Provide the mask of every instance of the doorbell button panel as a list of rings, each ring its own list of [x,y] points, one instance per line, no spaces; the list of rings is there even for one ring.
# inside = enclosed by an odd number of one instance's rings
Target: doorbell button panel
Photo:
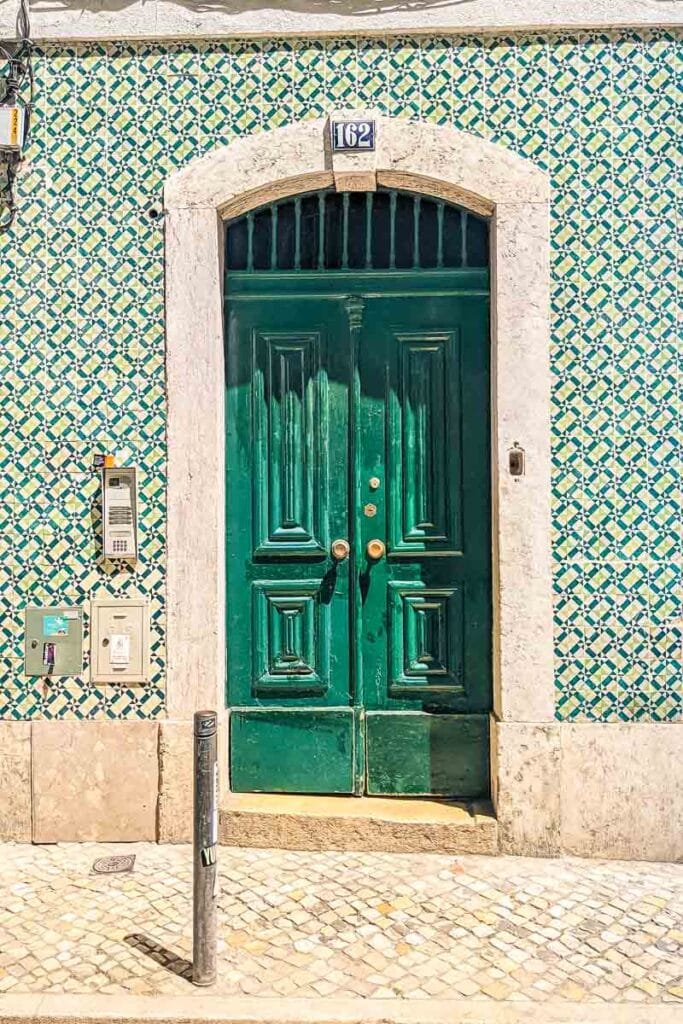
[[[103,533],[103,553],[105,558],[133,560],[137,560],[137,471],[135,467],[121,468],[106,468],[102,469],[102,511]]]
[[[518,477],[525,475],[525,450],[515,442],[515,443],[508,453],[509,463],[509,471],[511,476]]]

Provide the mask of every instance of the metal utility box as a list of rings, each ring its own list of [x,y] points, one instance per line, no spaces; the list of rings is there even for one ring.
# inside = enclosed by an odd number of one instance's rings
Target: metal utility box
[[[103,553],[106,558],[115,559],[137,559],[137,470],[133,467],[127,468],[105,468],[102,472],[102,510],[103,532]]]
[[[97,683],[146,683],[149,679],[149,603],[146,598],[132,599],[98,598],[91,601],[91,681]]]
[[[25,674],[29,676],[76,676],[83,672],[83,612],[81,608],[61,606],[59,607],[29,607],[25,609]]]

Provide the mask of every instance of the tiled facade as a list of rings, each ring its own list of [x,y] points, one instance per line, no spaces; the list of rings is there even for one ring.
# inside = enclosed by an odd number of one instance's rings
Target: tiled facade
[[[145,214],[169,174],[197,155],[245,134],[324,115],[330,106],[374,106],[388,114],[450,124],[509,147],[549,170],[552,180],[552,343],[557,717],[564,720],[680,720],[683,701],[681,639],[681,574],[683,569],[681,368],[677,332],[680,326],[680,129],[683,104],[683,46],[679,36],[655,32],[558,36],[296,40],[43,47],[35,56],[36,103],[32,134],[19,182],[19,207],[15,227],[1,238],[0,406],[2,662],[0,717],[152,717],[164,710],[164,417],[163,228]],[[90,686],[87,677],[46,683],[22,677],[23,607],[28,603],[81,603],[100,590],[151,595],[153,684],[128,690]],[[92,453],[107,450],[140,467],[142,554],[136,569],[98,563],[98,478],[92,467]]]

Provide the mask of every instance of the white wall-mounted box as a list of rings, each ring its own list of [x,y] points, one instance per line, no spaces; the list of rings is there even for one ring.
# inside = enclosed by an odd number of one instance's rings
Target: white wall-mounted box
[[[124,599],[108,598],[96,598],[91,601],[90,637],[91,641],[91,681],[97,683],[119,683],[138,684],[148,682],[150,673],[149,642],[149,601],[145,598]]]

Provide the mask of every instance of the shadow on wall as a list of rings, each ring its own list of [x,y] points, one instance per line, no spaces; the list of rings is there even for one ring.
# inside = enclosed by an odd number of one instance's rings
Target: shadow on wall
[[[478,0],[276,0],[204,0],[168,0],[176,5],[194,13],[223,12],[227,14],[242,15],[250,11],[279,8],[303,14],[320,13],[337,14],[341,17],[349,15],[368,16],[399,11],[410,11],[475,4]],[[106,11],[114,13],[139,4],[140,0],[36,0],[30,6],[33,12],[79,11],[102,14]]]

